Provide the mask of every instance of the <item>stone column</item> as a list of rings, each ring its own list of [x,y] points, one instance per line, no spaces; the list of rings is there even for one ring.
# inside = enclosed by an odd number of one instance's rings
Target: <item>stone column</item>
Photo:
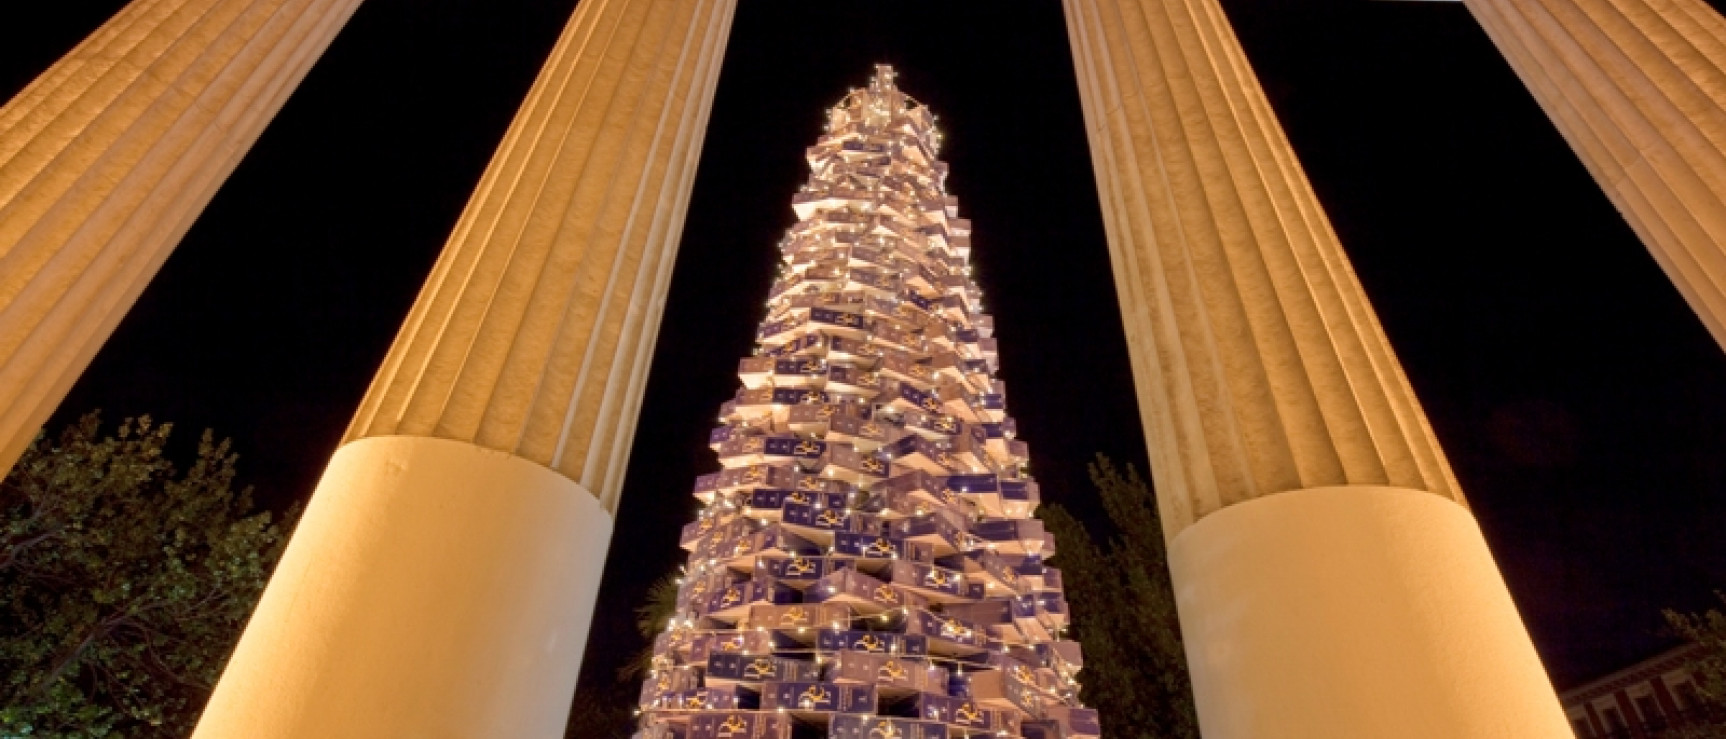
[[[356,7],[360,0],[135,0],[0,109],[0,471],[8,469],[55,408],[179,240]]]
[[[1454,737],[1568,737],[1563,713],[1485,543],[1422,411],[1216,0],[1065,0],[1066,12],[1114,270],[1203,733],[1207,738],[1343,736]]]
[[[1726,21],[1703,0],[1465,0],[1468,7],[1606,193],[1722,347],[1726,349]]]
[[[735,0],[583,0],[560,38],[445,247],[306,511],[198,727],[198,737],[560,736],[575,686],[634,427]]]

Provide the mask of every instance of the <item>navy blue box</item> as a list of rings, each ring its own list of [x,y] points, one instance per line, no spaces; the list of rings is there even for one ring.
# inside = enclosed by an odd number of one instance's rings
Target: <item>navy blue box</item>
[[[715,681],[730,682],[805,681],[816,680],[819,666],[812,662],[780,657],[736,654],[711,654],[706,665],[705,678],[711,686]]]
[[[846,714],[836,714],[831,720],[828,731],[828,739],[880,739],[885,736],[894,739],[947,739],[947,730],[944,724],[912,719]]]
[[[921,635],[873,632],[844,629],[820,629],[817,638],[817,648],[822,651],[852,651],[876,654],[895,654],[914,657],[927,655],[927,639]]]
[[[764,710],[774,710],[833,711],[843,713],[875,713],[877,698],[875,685],[845,685],[834,683],[800,681],[796,682],[766,682],[762,688],[761,705]]]

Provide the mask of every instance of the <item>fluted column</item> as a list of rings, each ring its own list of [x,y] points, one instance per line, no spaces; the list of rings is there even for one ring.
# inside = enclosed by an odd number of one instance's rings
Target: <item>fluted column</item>
[[[1554,694],[1433,433],[1216,0],[1066,0],[1067,18],[1116,280],[1203,731],[1208,738],[1301,736],[1504,737],[1560,736],[1566,728]]]
[[[1606,193],[1722,347],[1726,349],[1726,20],[1702,0],[1465,0],[1468,7]]]
[[[359,4],[359,0],[135,0],[0,109],[0,470],[8,469],[60,401],[199,213]]]
[[[734,0],[585,0],[580,3],[465,210],[329,466],[199,724],[199,737],[408,736],[560,736],[582,656],[621,482],[734,4]]]

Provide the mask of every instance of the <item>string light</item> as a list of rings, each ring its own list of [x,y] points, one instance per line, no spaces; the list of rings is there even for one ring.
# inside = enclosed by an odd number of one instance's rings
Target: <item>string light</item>
[[[959,593],[1016,592],[1000,575],[1012,570],[1002,551],[1036,562],[1046,542],[1033,536],[988,542],[967,529],[994,516],[1021,520],[1036,505],[957,485],[963,520],[942,518],[933,545],[897,539],[884,556],[839,552],[838,532],[888,534],[889,522],[932,519],[927,503],[906,519],[904,495],[869,487],[890,473],[855,468],[873,452],[900,471],[930,454],[882,447],[908,433],[929,439],[929,448],[954,455],[954,470],[1029,479],[1029,459],[998,441],[1017,436],[1010,429],[976,447],[933,424],[941,417],[967,424],[1003,422],[1003,410],[989,407],[994,364],[984,342],[961,340],[958,331],[986,331],[981,292],[967,279],[974,273],[966,248],[954,242],[967,231],[946,213],[952,202],[941,188],[945,169],[931,159],[943,139],[933,116],[894,88],[887,70],[867,88],[852,88],[824,124],[812,175],[795,202],[801,220],[780,239],[779,279],[765,303],[778,346],[758,341],[754,356],[810,358],[791,373],[779,374],[776,365],[751,379],[767,394],[741,395],[717,417],[741,434],[802,439],[840,444],[815,456],[747,453],[751,462],[813,473],[822,490],[804,511],[842,510],[842,520],[794,524],[782,499],[778,508],[759,506],[751,484],[723,478],[718,490],[696,493],[705,505],[698,519],[718,524],[696,540],[690,566],[679,571],[680,608],[690,580],[732,582],[738,569],[753,577],[804,547],[791,531],[822,539],[806,550],[822,560],[819,573],[858,572],[889,560],[888,585],[903,553],[913,560],[963,554],[965,570],[947,569]],[[1020,626],[1016,615],[964,635],[917,634],[929,624],[913,618],[910,604],[878,612],[887,655],[918,660],[928,671],[946,669],[955,675],[1017,664],[1012,649],[1043,643],[1019,631],[1054,626],[1041,634],[1062,638],[1068,625],[1037,597],[1047,584],[1041,575],[1024,575],[1021,602],[1039,615]],[[743,653],[812,659],[816,670],[835,661],[824,635],[808,641],[809,626],[773,628],[774,612],[756,610],[797,590],[751,587],[751,600],[708,615],[696,630],[702,604],[668,620],[668,629],[683,629],[664,657],[669,662],[693,657],[692,634],[754,633],[757,637]],[[871,435],[843,432],[824,415],[815,423],[772,397],[776,389],[799,390],[800,406],[832,404],[842,413],[885,422],[885,430]],[[824,588],[832,604],[808,604],[829,630],[844,631],[869,622],[837,599],[865,604],[830,582],[806,593],[810,601]],[[923,392],[956,387],[959,394],[944,404],[953,417],[905,409],[887,399],[899,383]],[[1051,687],[1036,688],[1050,700],[1071,703],[1072,670],[1053,652],[1032,660]],[[873,318],[843,340],[811,313],[820,306]],[[929,613],[960,612],[966,600],[939,590]],[[839,384],[838,370],[886,372],[878,381]],[[916,634],[928,641],[927,654],[913,655],[905,640]],[[856,451],[853,461],[837,464],[829,456],[842,448]],[[743,558],[739,547],[750,540],[766,555]],[[787,526],[769,540],[747,538],[771,526]],[[905,359],[907,353],[949,352],[948,358]],[[847,492],[844,499],[825,498],[837,485]],[[699,676],[699,666],[678,665],[685,675]],[[709,552],[738,552],[730,559],[706,556]],[[917,490],[935,506],[951,505]],[[815,703],[804,697],[797,706],[809,710]],[[728,625],[718,614],[739,613]]]

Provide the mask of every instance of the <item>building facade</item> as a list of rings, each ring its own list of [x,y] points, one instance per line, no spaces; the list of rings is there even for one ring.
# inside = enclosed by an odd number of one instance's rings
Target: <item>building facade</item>
[[[1078,703],[1075,676],[1083,662],[1078,643],[1062,639],[1069,617],[1059,571],[1044,564],[1055,544],[1035,517],[1039,487],[1025,471],[1029,449],[1016,436],[997,369],[993,324],[969,271],[969,226],[944,188],[945,169],[932,113],[896,88],[891,68],[880,65],[871,81],[829,111],[825,134],[806,152],[812,175],[792,201],[799,220],[779,244],[784,263],[768,297],[755,353],[737,365],[742,388],[721,407],[710,439],[723,470],[697,478],[693,491],[704,507],[681,537],[689,554],[671,624],[655,641],[651,671],[640,694],[641,738],[791,737],[794,730],[846,738],[982,736],[1072,738],[1099,736],[1096,713]]]
[[[1560,694],[1566,715],[1579,739],[1655,739],[1670,729],[1688,726],[1712,719],[1701,699],[1696,684],[1686,666],[1700,647],[1686,644],[1611,673]]]

